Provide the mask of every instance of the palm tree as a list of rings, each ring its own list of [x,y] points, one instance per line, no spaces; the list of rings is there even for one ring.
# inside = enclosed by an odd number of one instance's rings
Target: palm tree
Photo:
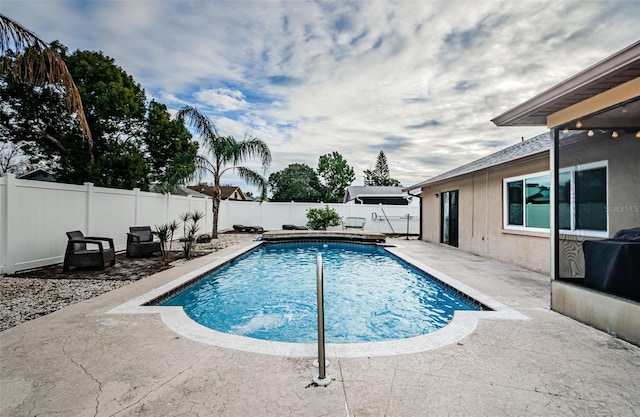
[[[186,106],[177,113],[178,119],[188,123],[201,137],[204,152],[206,156],[198,155],[195,160],[195,164],[190,163],[185,165],[185,169],[180,175],[176,174],[176,178],[192,179],[195,175],[207,172],[213,176],[214,184],[212,212],[213,216],[213,223],[212,238],[218,238],[217,233],[221,192],[220,184],[222,175],[228,171],[232,170],[238,173],[240,178],[249,184],[256,185],[261,191],[262,200],[266,199],[268,183],[262,175],[246,167],[238,165],[249,159],[256,158],[260,160],[263,170],[267,169],[271,162],[271,153],[266,143],[257,138],[249,137],[239,142],[232,136],[220,136],[213,122],[193,107]]]
[[[77,114],[79,125],[87,140],[89,152],[90,163],[94,164],[93,142],[90,130],[84,113],[80,94],[62,57],[45,42],[34,33],[13,20],[0,13],[0,75],[11,74],[15,79],[37,87],[52,86],[60,88],[63,92],[66,104],[69,109]],[[11,48],[14,52],[13,60],[7,53]]]

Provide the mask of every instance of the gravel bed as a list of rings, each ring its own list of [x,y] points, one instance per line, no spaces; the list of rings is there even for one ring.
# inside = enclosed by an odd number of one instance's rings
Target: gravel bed
[[[62,265],[55,265],[23,272],[10,276],[0,276],[0,332],[27,321],[53,312],[68,306],[97,296],[121,287],[171,267],[164,266],[160,257],[130,259],[123,254],[117,254],[116,265],[102,270],[74,270],[62,273]],[[198,257],[243,241],[251,240],[257,235],[229,233],[231,234],[220,234],[218,239],[205,244],[198,244],[194,249],[193,256]],[[181,252],[177,250],[179,243],[173,243],[170,258],[172,265],[185,262]]]

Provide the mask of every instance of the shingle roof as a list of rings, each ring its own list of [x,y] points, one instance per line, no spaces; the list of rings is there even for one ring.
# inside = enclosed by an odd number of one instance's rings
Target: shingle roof
[[[236,186],[220,186],[221,194],[221,199],[227,199],[237,190],[244,199],[244,194],[240,188]],[[214,187],[205,185],[198,185],[194,186],[188,186],[189,189],[208,195],[213,197],[214,193]]]
[[[345,192],[345,196],[343,202],[349,201],[359,196],[375,195],[376,196],[403,196],[407,194],[405,193],[402,186],[347,186]]]
[[[485,169],[548,151],[550,147],[550,132],[545,132],[492,154],[451,170],[409,187],[405,189],[407,191],[420,188],[427,185],[443,181],[451,178]]]

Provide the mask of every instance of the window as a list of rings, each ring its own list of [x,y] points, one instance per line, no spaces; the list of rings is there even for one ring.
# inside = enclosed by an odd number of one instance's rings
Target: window
[[[525,179],[525,194],[526,202],[525,211],[526,217],[525,226],[535,228],[549,228],[550,200],[550,178],[548,174],[546,175]]]
[[[507,205],[506,214],[505,228],[520,229],[529,229],[545,231],[549,229],[550,197],[550,188],[549,173],[545,172],[505,180],[505,200]]]
[[[565,233],[571,234],[589,232],[593,235],[600,236],[606,236],[608,231],[607,200],[607,161],[602,161],[563,169],[559,172],[558,195],[559,228]],[[545,232],[549,230],[550,224],[550,181],[549,172],[543,172],[519,177],[504,179],[503,184],[505,205],[504,212],[504,229],[541,231]]]
[[[523,180],[508,182],[508,225],[516,225],[523,226]]]
[[[560,229],[572,232],[589,231],[604,232],[605,237],[608,231],[607,200],[608,189],[607,172],[607,162],[603,161],[564,169],[559,173],[560,179],[559,189]]]

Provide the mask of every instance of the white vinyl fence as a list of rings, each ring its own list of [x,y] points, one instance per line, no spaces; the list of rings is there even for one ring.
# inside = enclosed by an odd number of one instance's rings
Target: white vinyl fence
[[[16,179],[11,173],[0,177],[0,273],[9,274],[19,271],[62,262],[67,242],[66,231],[80,230],[87,236],[104,236],[113,238],[116,250],[126,250],[126,235],[130,226],[143,225],[155,226],[175,220],[184,212],[198,210],[207,216],[200,223],[203,230],[212,230],[211,199],[167,195],[145,192],[138,189],[124,190],[96,187],[91,183],[75,185]]]
[[[117,251],[126,250],[126,235],[130,226],[147,225],[152,227],[179,219],[180,215],[188,211],[201,211],[205,216],[200,223],[200,233],[210,233],[212,229],[212,204],[210,198],[188,197],[145,192],[138,189],[124,190],[96,187],[90,183],[75,185],[16,179],[11,173],[0,177],[0,274],[10,274],[29,269],[63,262],[67,239],[65,232],[79,229],[87,236],[104,236],[113,238]],[[291,203],[223,201],[220,210],[218,230],[232,229],[232,225],[260,226],[267,230],[280,230],[284,224],[306,225],[306,211],[310,208],[324,207],[319,203]],[[328,204],[343,217],[363,217],[367,219],[364,229],[368,231],[403,234],[408,230],[411,235],[419,232],[419,208],[409,206]]]
[[[417,235],[419,231],[419,207],[415,206],[347,204],[335,203],[331,204],[290,202],[254,202],[225,200],[221,202],[219,222],[219,230],[231,229],[234,224],[241,224],[247,226],[260,226],[267,230],[280,230],[284,224],[307,225],[306,211],[311,208],[321,208],[327,205],[338,212],[341,217],[361,217],[367,219],[363,230],[388,234],[406,234],[408,229],[409,234]],[[338,230],[342,228],[338,226],[329,229]]]

